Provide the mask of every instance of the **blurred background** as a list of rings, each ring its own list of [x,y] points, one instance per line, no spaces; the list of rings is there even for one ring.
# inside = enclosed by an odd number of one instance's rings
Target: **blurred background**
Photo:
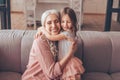
[[[63,8],[67,6],[68,6],[74,9],[76,13],[78,20],[78,30],[87,30],[100,31],[104,31],[105,29],[107,10],[110,7],[107,7],[108,3],[108,0],[0,0],[0,29],[13,29],[30,30],[35,30],[42,25],[40,19],[42,14],[45,10],[52,9],[57,9],[58,11]],[[112,13],[112,16],[110,24],[111,24],[111,31],[120,31],[120,21],[119,23],[118,18],[120,18],[120,10],[119,13]],[[113,0],[113,8],[120,8],[120,0]]]

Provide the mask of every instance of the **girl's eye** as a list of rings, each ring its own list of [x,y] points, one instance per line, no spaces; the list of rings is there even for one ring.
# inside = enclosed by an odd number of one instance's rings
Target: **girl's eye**
[[[48,21],[47,24],[51,24],[51,21]]]
[[[68,23],[71,23],[69,20]]]
[[[66,21],[69,23],[71,23],[71,20]]]
[[[60,21],[63,23],[64,23],[64,21]]]

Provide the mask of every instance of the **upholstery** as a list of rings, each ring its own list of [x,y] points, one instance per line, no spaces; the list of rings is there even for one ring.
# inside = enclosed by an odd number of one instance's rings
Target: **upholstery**
[[[109,32],[91,31],[79,31],[77,32],[78,42],[78,48],[75,54],[75,55],[83,61],[83,64],[86,70],[84,74],[82,76],[82,80],[120,80],[120,60],[119,62],[120,56],[120,32],[112,32],[114,31]],[[34,40],[34,36],[36,32],[36,30],[0,30],[0,80],[21,80],[21,77],[26,68],[26,66],[28,62],[29,55],[33,40]]]

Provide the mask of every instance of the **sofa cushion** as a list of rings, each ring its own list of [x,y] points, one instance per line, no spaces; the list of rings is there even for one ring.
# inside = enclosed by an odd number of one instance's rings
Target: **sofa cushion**
[[[90,73],[86,73],[83,75],[83,79],[81,80],[112,80],[111,76],[106,73],[98,72],[88,72]]]
[[[112,80],[120,80],[120,72],[116,73],[113,73],[111,74]]]
[[[21,56],[20,58],[21,54],[21,40],[24,33],[24,30],[1,30],[0,33],[0,51],[1,49],[0,58],[0,71],[13,71],[20,72],[21,70]]]
[[[23,73],[25,71],[27,63],[28,63],[30,50],[31,49],[34,38],[34,36],[36,32],[36,30],[31,30],[33,31],[30,30],[29,30],[25,31],[25,32],[21,42],[21,73]]]
[[[83,54],[82,52],[83,56],[83,63],[87,72],[98,72],[96,71],[101,72],[105,72],[105,73],[109,72],[110,67],[111,63],[112,49],[111,51],[112,47],[111,42],[108,36],[103,33],[95,31],[81,31],[80,34],[81,38],[83,42]]]
[[[111,39],[112,46],[112,50],[111,53],[112,51],[111,65],[110,69],[110,73],[115,73],[119,71],[120,71],[120,34],[117,32],[106,32],[106,33],[109,37],[110,41]],[[119,80],[120,80],[120,79],[119,78]]]
[[[20,73],[12,72],[0,72],[0,80],[21,80],[21,74]]]

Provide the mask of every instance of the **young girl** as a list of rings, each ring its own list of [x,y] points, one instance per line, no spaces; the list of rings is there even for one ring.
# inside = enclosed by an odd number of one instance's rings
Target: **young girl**
[[[44,30],[46,29],[41,28],[38,32],[42,31],[46,36],[47,38],[53,41],[59,41],[59,47],[58,45],[59,51],[58,59],[61,60],[65,55],[66,57],[66,54],[72,41],[75,41],[77,28],[76,29],[77,21],[76,15],[74,11],[74,10],[68,7],[66,7],[61,11],[60,16],[61,14],[61,25],[62,29],[60,34],[56,35],[51,35]],[[66,66],[63,71],[62,80],[72,80],[70,79],[75,80],[81,80],[81,76],[79,75],[83,74],[84,70],[85,71],[83,66],[82,65],[82,61],[73,55],[73,57],[68,63],[67,65],[66,63]]]

